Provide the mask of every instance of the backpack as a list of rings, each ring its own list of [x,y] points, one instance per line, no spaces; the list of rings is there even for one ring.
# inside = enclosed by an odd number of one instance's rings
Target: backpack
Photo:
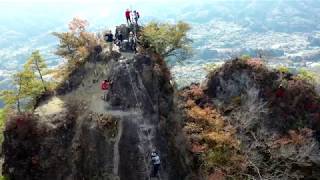
[[[105,34],[104,36],[104,40],[107,41],[108,41],[108,34]]]
[[[140,18],[140,16],[139,12],[136,12],[138,18]]]

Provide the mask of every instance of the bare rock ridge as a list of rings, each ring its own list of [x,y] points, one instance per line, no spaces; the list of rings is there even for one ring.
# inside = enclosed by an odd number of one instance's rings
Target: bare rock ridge
[[[172,141],[174,134],[167,127],[173,112],[173,88],[168,79],[168,71],[162,59],[151,53],[133,55],[133,53],[121,54],[115,52],[110,55],[100,54],[91,56],[87,62],[72,73],[67,81],[52,95],[39,102],[34,115],[20,115],[11,118],[5,132],[4,152],[5,156],[4,173],[12,179],[88,179],[125,179],[135,180],[148,179],[151,171],[150,154],[155,148],[161,155],[162,164],[160,175],[161,179],[183,179],[186,175],[186,166],[180,158],[179,150],[175,148]],[[109,92],[107,102],[101,99],[102,93],[100,89],[100,81],[111,78],[114,83]]]

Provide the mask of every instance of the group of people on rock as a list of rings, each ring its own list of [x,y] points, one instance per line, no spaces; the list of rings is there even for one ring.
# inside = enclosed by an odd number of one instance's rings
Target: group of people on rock
[[[127,40],[129,44],[130,49],[129,50],[136,52],[137,37],[137,33],[135,30],[138,28],[132,28],[132,24],[134,26],[138,26],[138,21],[140,17],[140,13],[136,10],[132,11],[128,9],[125,12],[125,16],[128,24],[129,34],[122,34],[124,33],[120,29],[116,29],[115,35],[114,36],[111,30],[106,31],[104,34],[104,39],[107,43],[109,52],[112,52],[113,48],[113,44],[118,45],[116,46],[121,47],[124,40],[125,40],[124,37],[127,37]],[[108,80],[104,80],[101,84],[101,88],[104,92],[103,99],[106,100],[106,93],[107,95],[109,89],[112,84],[112,81]]]
[[[125,16],[127,23],[128,27],[127,28],[131,31],[127,32],[130,34],[123,34],[120,29],[116,29],[115,35],[113,35],[111,30],[106,31],[104,35],[104,40],[106,41],[108,48],[109,52],[112,52],[113,46],[113,44],[117,45],[121,51],[122,48],[123,42],[125,39],[129,44],[129,50],[127,47],[127,50],[136,52],[137,38],[138,21],[140,17],[140,13],[139,12],[135,10],[132,12],[131,10],[127,9],[125,12]],[[123,38],[126,37],[128,38],[126,39]]]
[[[140,13],[136,10],[133,11],[133,12],[129,9],[128,8],[125,12],[125,16],[127,21],[128,26],[131,26],[129,25],[133,24],[133,22],[137,25],[138,25],[138,21],[140,17]]]

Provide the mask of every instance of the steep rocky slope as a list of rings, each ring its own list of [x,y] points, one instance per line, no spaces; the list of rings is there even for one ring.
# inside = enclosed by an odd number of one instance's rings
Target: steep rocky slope
[[[208,179],[212,180],[229,179],[318,179],[320,170],[319,132],[320,128],[320,98],[311,82],[302,76],[269,69],[258,59],[236,59],[226,63],[209,74],[202,84],[193,84],[177,93],[170,81],[170,71],[161,57],[151,52],[107,54],[103,53],[90,55],[87,62],[70,74],[69,78],[53,93],[40,98],[34,114],[22,114],[10,117],[6,125],[3,149],[5,160],[3,168],[5,175],[12,179],[110,179],[137,180],[148,179],[151,171],[150,154],[154,149],[160,153],[162,162],[159,179],[177,180],[181,179],[194,180]],[[101,99],[102,93],[99,86],[103,79],[111,79],[113,83],[107,96],[107,102]]]
[[[181,91],[181,108],[185,111],[186,119],[184,130],[189,140],[189,148],[196,163],[195,171],[209,179],[224,179],[228,177],[238,179],[319,179],[320,157],[318,134],[319,130],[319,96],[315,91],[315,87],[303,77],[268,69],[260,60],[250,60],[236,59],[225,64],[207,76],[207,81],[200,85],[195,84]]]
[[[124,53],[120,54],[115,52],[110,55],[103,54],[97,55],[92,55],[87,62],[72,73],[66,82],[59,87],[53,95],[43,97],[35,111],[35,115],[27,114],[11,117],[6,126],[3,150],[5,155],[4,174],[13,179],[128,179],[133,180],[148,179],[151,171],[150,156],[151,150],[156,150],[160,153],[162,162],[160,174],[161,179],[183,179],[187,176],[188,168],[182,155],[183,143],[177,144],[174,136],[179,134],[179,128],[172,132],[174,121],[173,117],[174,113],[174,90],[169,80],[170,74],[163,60],[159,57],[151,53],[141,54]],[[113,82],[106,101],[101,100],[102,93],[100,89],[100,82],[105,79],[111,79]]]

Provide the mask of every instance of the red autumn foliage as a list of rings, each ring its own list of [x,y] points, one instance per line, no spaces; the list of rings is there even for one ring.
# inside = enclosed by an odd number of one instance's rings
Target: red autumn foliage
[[[33,114],[29,113],[22,113],[18,114],[9,116],[9,118],[6,124],[5,132],[6,131],[10,131],[15,129],[16,131],[21,132],[27,131],[32,129],[36,128],[36,124],[35,121],[36,117]]]

